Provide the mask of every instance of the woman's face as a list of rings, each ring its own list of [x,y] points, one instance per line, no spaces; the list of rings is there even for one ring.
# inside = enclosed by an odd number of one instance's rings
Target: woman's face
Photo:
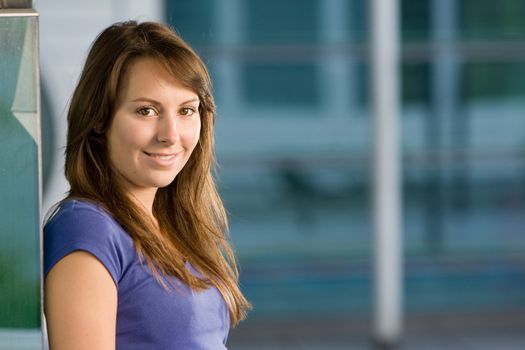
[[[157,189],[169,185],[185,165],[198,142],[201,125],[199,110],[199,99],[196,93],[184,87],[167,72],[161,65],[151,58],[141,58],[131,63],[124,77],[116,106],[116,110],[107,133],[107,139],[111,166],[122,176],[124,189],[138,198],[147,193],[155,195]]]

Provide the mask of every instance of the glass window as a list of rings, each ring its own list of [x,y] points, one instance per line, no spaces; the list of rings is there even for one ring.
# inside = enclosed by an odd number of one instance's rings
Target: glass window
[[[489,62],[481,62],[467,63],[464,68],[464,76],[463,97],[467,100],[489,100],[493,99],[525,97],[525,63],[521,62],[499,62],[491,61]]]
[[[406,63],[402,64],[401,75],[402,102],[407,105],[416,104],[421,104],[428,105],[430,101],[430,65],[427,63],[421,63],[413,64]]]
[[[319,9],[320,5],[319,0],[297,0],[291,1],[269,0],[251,0],[244,2],[246,9],[245,17],[243,17],[243,22],[246,29],[246,41],[247,45],[268,44],[274,45],[279,44],[291,44],[295,45],[309,43],[318,43],[320,34],[319,19]]]
[[[368,14],[368,8],[367,10],[368,2],[365,0],[347,0],[345,2],[347,6],[347,19],[345,23],[347,30],[348,44],[365,44],[368,37],[368,30],[367,26],[368,22],[367,18]]]
[[[525,271],[516,254],[525,246],[525,222],[518,213],[525,208],[525,192],[521,184],[524,171],[523,161],[519,155],[525,138],[525,123],[522,117],[525,112],[524,93],[525,93],[523,56],[510,52],[504,41],[497,43],[506,52],[503,60],[497,58],[498,51],[489,41],[517,38],[523,33],[523,1],[498,2],[461,0],[448,2],[446,14],[429,13],[428,28],[439,18],[450,27],[440,28],[450,33],[459,32],[458,40],[451,39],[436,55],[434,42],[427,41],[428,46],[416,60],[403,63],[403,103],[405,108],[417,101],[428,101],[426,109],[404,108],[403,141],[413,145],[404,152],[404,221],[405,251],[407,262],[405,287],[408,315],[416,313],[435,313],[446,307],[450,313],[482,314],[497,309],[502,313],[524,304],[525,288],[517,285],[525,279]],[[462,39],[477,40],[476,54],[470,54],[468,43]],[[418,18],[402,18],[407,23],[424,23]],[[404,1],[405,7],[422,6],[413,1]],[[416,16],[416,12],[410,13],[403,10],[403,16]],[[513,292],[503,294],[500,290],[508,290]]]
[[[525,27],[524,23],[525,13],[525,2],[521,0],[506,0],[503,3],[489,0],[458,0],[459,21],[461,34],[464,39],[486,40],[509,39],[525,39]]]
[[[214,27],[214,9],[215,1],[211,0],[202,0],[198,1],[186,0],[179,0],[175,1],[165,1],[167,21],[172,23],[175,30],[182,35],[183,38],[192,45],[199,46],[213,43],[216,39],[214,35],[215,34]]]
[[[314,64],[281,64],[277,63],[269,64],[261,64],[253,63],[243,65],[243,100],[252,105],[264,105],[268,106],[281,105],[311,105],[315,106],[319,104],[319,95],[318,90],[319,84],[319,80],[316,74],[317,70]]]
[[[401,35],[403,41],[425,41],[430,39],[429,36],[431,27],[430,4],[431,0],[402,0],[400,12],[401,20]]]
[[[289,63],[281,63],[281,57],[278,46],[282,45],[282,49],[297,57],[304,57],[304,54],[298,53],[285,45],[293,45],[316,44],[320,41],[319,14],[319,2],[315,0],[299,1],[255,0],[246,2],[246,17],[242,19],[246,29],[245,40],[248,49],[260,45],[266,45],[273,50],[259,53],[271,62],[266,64],[247,62],[241,69],[244,99],[248,104],[285,105],[316,105],[319,101],[319,95],[317,91],[319,84],[315,64],[297,62],[291,59]],[[310,50],[316,50],[312,46]],[[301,11],[296,10],[300,7]]]

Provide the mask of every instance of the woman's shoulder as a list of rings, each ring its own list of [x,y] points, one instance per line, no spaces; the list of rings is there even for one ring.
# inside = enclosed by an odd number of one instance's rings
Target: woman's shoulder
[[[102,205],[92,201],[81,199],[69,199],[60,203],[48,219],[44,226],[44,239],[53,239],[53,236],[57,238],[70,240],[97,241],[104,242],[111,241],[113,244],[126,246],[132,244],[131,238],[118,222]]]
[[[103,230],[107,234],[128,236],[117,220],[103,205],[86,199],[69,199],[59,203],[45,221],[44,232],[53,229],[64,227],[69,230],[73,229],[78,230]]]
[[[67,199],[57,204],[51,209],[51,213],[48,217],[45,224],[47,226],[69,219],[73,219],[81,221],[99,220],[106,221],[109,223],[114,221],[112,217],[107,210],[104,209],[102,205],[95,202],[83,199]]]
[[[104,263],[115,279],[119,275],[123,267],[133,259],[133,242],[129,236],[116,221],[102,206],[90,201],[73,199],[64,201],[57,207],[45,225],[43,238],[44,248],[45,274],[49,271],[58,261],[68,254],[76,250],[83,250],[91,253]]]

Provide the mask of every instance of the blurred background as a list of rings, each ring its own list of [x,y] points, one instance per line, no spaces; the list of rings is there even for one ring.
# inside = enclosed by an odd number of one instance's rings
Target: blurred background
[[[93,38],[111,22],[129,19],[163,21],[173,26],[205,60],[212,76],[218,111],[216,129],[219,188],[230,214],[230,233],[241,266],[241,286],[254,307],[247,320],[230,333],[230,349],[372,349],[373,273],[372,182],[372,129],[369,52],[370,32],[368,0],[279,0],[79,1],[49,0],[32,3],[39,15],[43,214],[68,191],[62,169],[67,105]],[[525,337],[525,2],[521,0],[399,0],[400,32],[400,126],[402,160],[403,334],[402,349],[524,349]],[[4,213],[0,221],[0,342],[20,349],[8,339],[34,339],[40,328],[38,237],[38,207],[32,220],[22,220],[22,210],[37,199],[38,178],[22,180],[9,151],[14,145],[30,155],[19,168],[31,175],[36,171],[39,137],[25,145],[32,133],[10,109],[15,90],[0,117],[0,207]],[[23,51],[13,40],[23,43],[36,37],[36,18],[12,20],[0,17],[0,58],[13,51],[9,60],[0,60],[2,96],[21,81],[5,72],[23,70],[23,57],[35,57],[35,44]],[[24,188],[25,197],[19,194],[21,181],[34,184]],[[19,207],[18,216],[4,214]],[[19,137],[11,131],[21,129]]]

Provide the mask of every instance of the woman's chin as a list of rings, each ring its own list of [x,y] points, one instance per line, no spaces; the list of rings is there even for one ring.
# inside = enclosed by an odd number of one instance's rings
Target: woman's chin
[[[164,188],[170,185],[175,180],[176,176],[172,176],[168,177],[159,179],[155,179],[154,183],[154,187],[159,188]]]

